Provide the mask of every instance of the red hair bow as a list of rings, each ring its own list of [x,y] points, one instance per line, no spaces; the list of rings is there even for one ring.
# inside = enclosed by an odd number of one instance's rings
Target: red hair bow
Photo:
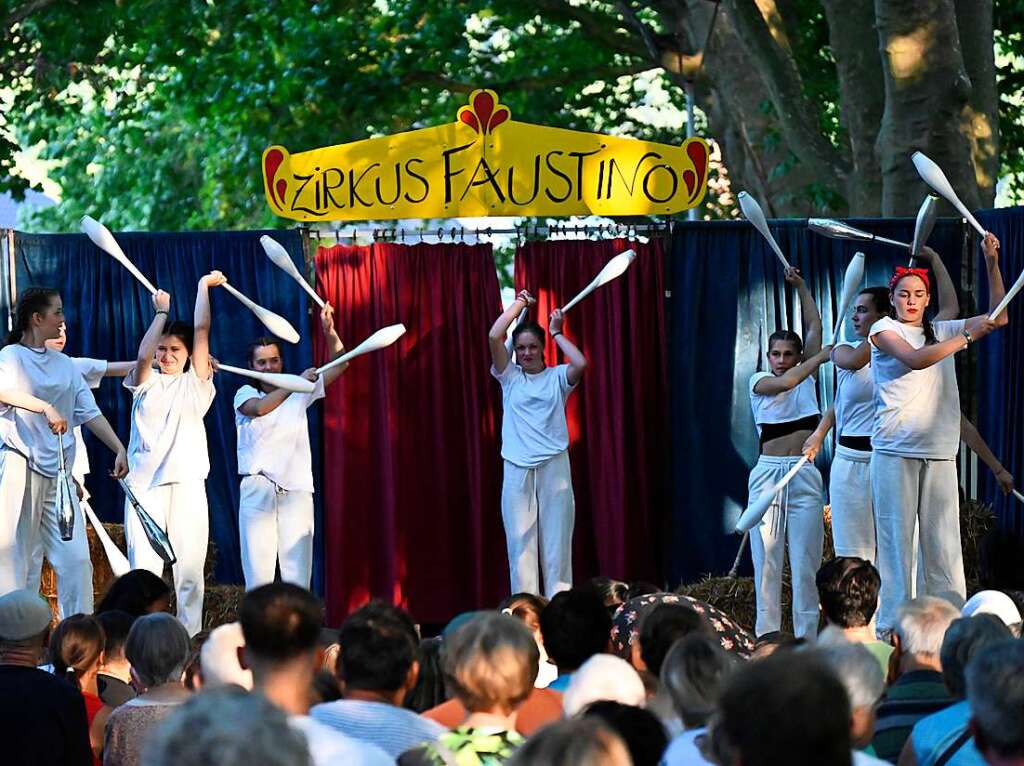
[[[915,276],[921,279],[930,292],[930,281],[927,269],[919,268],[909,268],[901,266],[897,266],[893,275],[889,283],[890,290],[893,290],[901,279],[908,276]]]

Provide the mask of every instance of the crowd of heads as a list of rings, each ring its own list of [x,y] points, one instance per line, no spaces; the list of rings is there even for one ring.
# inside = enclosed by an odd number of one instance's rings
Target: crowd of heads
[[[457,615],[439,636],[426,637],[404,609],[376,600],[354,611],[335,629],[326,626],[322,601],[303,588],[285,583],[266,585],[244,594],[237,620],[192,638],[167,609],[169,590],[156,576],[132,571],[109,589],[95,615],[72,615],[50,630],[49,610],[39,597],[23,591],[0,597],[0,658],[4,664],[42,665],[84,696],[104,673],[129,679],[135,700],[150,700],[151,705],[106,702],[103,733],[90,730],[93,753],[111,763],[194,764],[312,764],[326,762],[314,731],[296,721],[331,722],[317,713],[350,700],[372,701],[366,730],[328,730],[334,737],[369,740],[347,762],[443,763],[461,747],[481,747],[486,733],[490,764],[713,764],[737,766],[784,763],[849,766],[861,749],[915,751],[925,713],[962,709],[960,727],[980,758],[996,765],[1024,760],[1024,644],[1020,640],[1020,615],[1009,596],[992,590],[976,595],[961,612],[942,598],[920,597],[902,604],[888,645],[881,654],[872,626],[879,589],[879,575],[870,562],[842,556],[823,565],[817,575],[822,630],[814,641],[776,635],[745,644],[713,607],[648,586],[599,578],[547,599],[516,593],[492,610]],[[387,709],[434,722],[436,738],[401,753],[384,753],[389,742],[374,742],[375,712]],[[894,691],[924,674],[942,691],[909,721]],[[382,711],[381,732],[394,723]],[[556,681],[545,689],[544,667]],[[439,710],[459,711],[446,720]]]

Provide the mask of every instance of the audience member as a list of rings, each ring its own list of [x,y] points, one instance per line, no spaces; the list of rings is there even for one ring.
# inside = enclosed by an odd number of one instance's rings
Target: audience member
[[[710,748],[719,766],[851,766],[850,709],[845,689],[828,666],[808,652],[785,652],[746,665],[728,680],[719,700],[718,709],[711,725]]]
[[[252,671],[240,667],[240,650],[245,646],[241,627],[238,621],[221,625],[211,631],[199,651],[200,687],[206,689],[227,685],[237,685],[248,691],[253,688]]]
[[[329,672],[321,669],[315,673],[312,685],[310,704],[311,708],[316,705],[332,702],[342,699],[342,694],[340,685],[337,678],[333,672]]]
[[[420,671],[418,675],[416,684],[406,697],[405,707],[417,713],[423,713],[444,703],[447,698],[440,661],[442,644],[442,640],[439,636],[420,640],[419,651]]]
[[[94,765],[99,766],[104,737],[105,725],[113,708],[104,704],[98,694],[97,678],[105,642],[103,630],[98,620],[94,617],[77,613],[63,620],[52,633],[49,646],[54,675],[66,679],[81,692],[86,706],[91,748],[94,754]]]
[[[1024,641],[1012,640],[984,647],[973,657],[967,667],[967,696],[971,711],[971,729],[976,747],[986,762],[992,766],[1024,766]]]
[[[137,696],[131,685],[130,665],[124,654],[127,637],[135,618],[126,612],[119,610],[112,610],[95,615],[104,632],[105,642],[97,679],[97,685],[101,700],[112,709]]]
[[[402,707],[408,693],[415,685],[419,673],[418,638],[414,624],[407,614],[396,607],[380,602],[372,602],[350,615],[341,626],[337,670],[343,696],[341,700],[316,706],[309,713],[315,720],[351,737],[375,744],[394,758],[421,743],[434,740],[445,731],[444,727]]]
[[[508,766],[632,766],[632,762],[625,744],[619,736],[600,721],[592,718],[572,719],[552,724],[542,729],[519,748],[508,762]]]
[[[593,591],[603,602],[610,616],[614,616],[619,607],[629,599],[631,586],[627,583],[602,576],[592,578],[580,588]],[[656,592],[657,588],[650,586],[653,590],[647,592]]]
[[[883,678],[887,677],[890,659],[893,649],[891,644],[877,640],[872,622],[879,601],[880,579],[878,571],[870,561],[856,557],[837,557],[822,566],[817,572],[816,582],[821,610],[826,623],[842,631],[847,641],[862,644],[875,656],[882,670]]]
[[[959,611],[944,599],[928,596],[904,602],[899,608],[892,637],[895,645],[892,663],[897,675],[878,708],[872,746],[876,755],[885,760],[895,763],[908,738],[913,727],[922,718],[949,706],[953,701],[943,682],[940,652],[945,634],[952,622],[959,617]]]
[[[792,651],[808,645],[805,637],[796,638],[792,633],[781,631],[772,631],[757,638],[755,647],[749,658],[753,660],[761,660],[773,655],[778,651]]]
[[[317,722],[308,716],[314,678],[322,662],[318,641],[323,609],[318,599],[306,590],[294,584],[278,582],[258,587],[245,593],[239,609],[239,619],[243,634],[242,665],[252,671],[254,688],[285,713],[290,724],[305,735],[313,763],[319,766],[335,763],[377,765],[395,762],[376,746],[353,739]]]
[[[96,609],[96,615],[115,610],[126,612],[134,617],[138,617],[155,612],[165,612],[169,610],[172,592],[169,585],[160,577],[145,569],[135,569],[126,573],[111,583]]]
[[[547,687],[563,693],[568,686],[571,676],[590,656],[607,651],[611,626],[611,620],[601,601],[593,592],[580,589],[573,589],[556,594],[542,612],[540,622],[543,641],[549,656],[558,669],[558,677]]]
[[[48,636],[51,617],[49,606],[38,594],[25,590],[14,590],[0,597],[0,739],[3,743],[3,763],[15,765],[28,764],[35,766],[92,766],[93,760],[85,702],[81,694],[64,680],[37,668]]]
[[[722,649],[716,638],[696,632],[676,642],[662,664],[661,681],[685,730],[670,741],[663,758],[664,766],[711,766],[702,753],[701,746],[707,735],[707,725],[726,682],[739,666],[740,659]]]
[[[312,762],[303,734],[291,727],[284,713],[259,694],[250,694],[234,685],[204,690],[182,705],[157,728],[145,753],[147,766],[300,766],[311,766]]]
[[[966,669],[972,657],[986,646],[1012,638],[1009,628],[992,614],[956,619],[945,633],[940,653],[943,679],[949,693],[957,702],[938,712],[923,718],[916,723],[899,759],[900,766],[933,766],[943,760],[949,766],[979,766],[985,762],[972,741],[969,726],[971,711],[966,699]]]
[[[634,661],[633,646],[639,639],[641,625],[648,614],[660,604],[680,604],[691,608],[705,619],[717,635],[722,648],[743,658],[749,657],[756,647],[752,635],[737,624],[720,610],[706,603],[682,594],[670,593],[655,593],[629,600],[615,613],[611,635],[612,653],[628,661]]]
[[[132,683],[140,694],[114,710],[108,721],[103,751],[103,766],[135,766],[143,763],[141,756],[153,727],[172,713],[189,695],[182,682],[183,669],[190,650],[189,636],[183,625],[172,615],[160,612],[139,617],[133,624],[126,641],[125,654],[131,666]]]
[[[635,669],[626,661],[609,654],[596,654],[587,660],[572,677],[563,699],[563,709],[567,717],[574,716],[593,703],[600,701],[614,701],[625,705],[641,707],[645,704],[647,695],[644,683]]]
[[[210,631],[201,630],[190,638],[190,651],[183,670],[183,683],[186,689],[191,692],[197,691],[202,687],[201,670],[201,651],[210,635]]]
[[[819,645],[815,652],[832,670],[845,688],[851,711],[850,726],[851,745],[857,751],[853,762],[859,766],[884,765],[885,763],[862,751],[870,746],[874,732],[876,707],[885,689],[884,676],[875,656],[861,643],[852,643],[842,638],[840,633],[838,640],[828,645]]]
[[[399,758],[400,766],[438,766],[442,764],[482,762],[485,753],[488,765],[504,762],[524,739],[515,731],[515,721],[518,708],[534,689],[539,652],[529,629],[519,620],[500,613],[482,613],[475,616],[446,638],[442,658],[446,682],[469,713],[462,724],[431,742],[408,752]]]
[[[985,590],[977,593],[967,601],[961,611],[961,616],[968,617],[983,614],[993,615],[1002,621],[1010,630],[1014,637],[1021,637],[1021,614],[1016,604],[1010,596],[1000,591],[994,590]]]
[[[658,766],[668,742],[668,738],[664,727],[654,714],[642,708],[613,701],[603,700],[589,705],[583,713],[583,718],[593,718],[601,721],[610,729],[618,734],[625,744],[630,755],[633,766]]]
[[[517,593],[502,601],[497,610],[503,612],[524,621],[533,634],[538,646],[540,657],[538,676],[534,686],[538,688],[547,688],[557,677],[558,671],[555,665],[550,661],[544,644],[540,626],[540,616],[549,601],[538,595],[527,593]]]

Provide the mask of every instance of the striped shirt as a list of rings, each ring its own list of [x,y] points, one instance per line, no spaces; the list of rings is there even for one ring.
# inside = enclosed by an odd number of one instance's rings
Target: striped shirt
[[[339,700],[314,706],[309,713],[314,720],[350,737],[376,745],[394,758],[407,751],[426,742],[432,742],[447,730],[436,722],[426,719],[411,711],[382,702],[355,700]]]
[[[950,706],[954,701],[948,692],[939,672],[926,670],[903,673],[890,688],[877,710],[875,730],[872,747],[877,756],[892,763],[896,762],[915,724],[923,718]]]

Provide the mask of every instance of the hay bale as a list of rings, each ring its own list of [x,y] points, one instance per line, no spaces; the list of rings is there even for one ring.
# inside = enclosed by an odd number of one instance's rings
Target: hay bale
[[[204,630],[211,630],[220,625],[236,621],[239,605],[244,593],[244,587],[237,585],[207,585],[205,591],[202,626]]]

